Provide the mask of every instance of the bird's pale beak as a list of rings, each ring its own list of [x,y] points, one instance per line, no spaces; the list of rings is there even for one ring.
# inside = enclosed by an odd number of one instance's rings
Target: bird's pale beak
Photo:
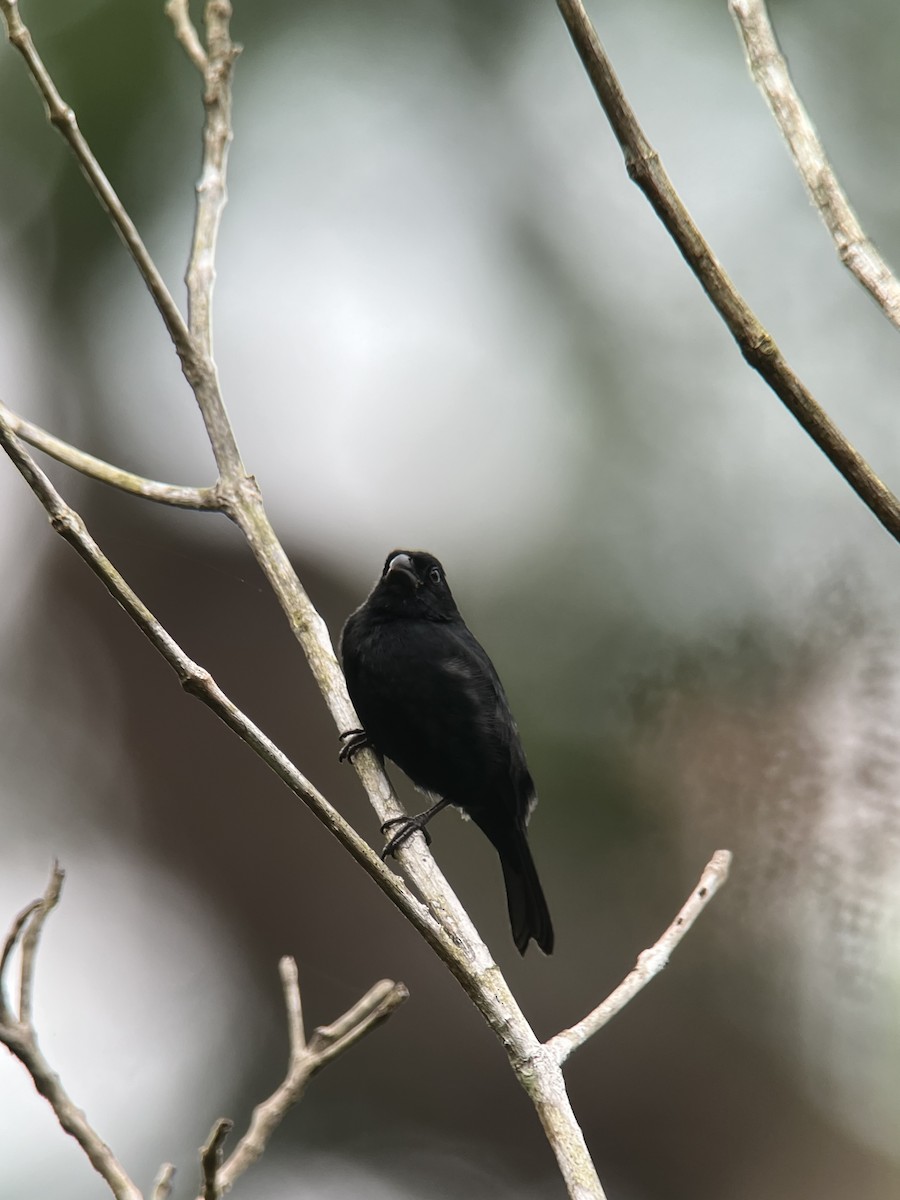
[[[419,583],[410,555],[403,553],[394,556],[388,564],[387,573],[389,575],[397,573],[408,576],[415,585]]]

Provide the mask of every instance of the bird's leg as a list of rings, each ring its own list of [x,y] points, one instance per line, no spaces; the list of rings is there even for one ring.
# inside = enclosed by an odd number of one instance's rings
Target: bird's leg
[[[381,851],[381,857],[383,861],[388,857],[393,855],[415,832],[423,832],[427,845],[431,845],[431,838],[425,826],[433,817],[450,803],[447,799],[440,799],[430,808],[416,816],[406,816],[389,819],[381,827],[381,831],[386,834],[388,829],[395,826],[400,826],[399,830],[391,837]]]
[[[365,729],[357,728],[345,731],[340,734],[340,739],[344,744],[339,753],[339,762],[351,761],[355,753],[370,745]]]

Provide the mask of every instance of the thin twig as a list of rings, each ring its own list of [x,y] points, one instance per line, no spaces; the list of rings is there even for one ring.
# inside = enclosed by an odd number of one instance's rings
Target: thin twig
[[[228,151],[232,139],[231,116],[231,83],[234,65],[241,50],[230,39],[231,3],[227,0],[206,0],[205,19],[208,51],[203,69],[205,118],[203,136],[203,161],[201,177],[196,188],[197,197],[193,240],[185,279],[188,295],[189,327],[194,338],[208,356],[212,356],[213,342],[212,319],[212,300],[215,281],[215,259],[217,239],[227,198],[226,182]]]
[[[234,66],[241,49],[230,38],[231,0],[205,0],[204,17],[207,47],[204,51],[187,11],[186,0],[175,0],[167,7],[179,37],[204,79],[203,101],[205,112],[201,176],[196,186],[195,222],[185,281],[188,295],[188,324],[191,342],[210,369],[194,389],[218,468],[220,495],[228,499],[227,511],[231,514],[232,501],[246,486],[255,491],[242,462],[234,432],[221,394],[213,352],[212,302],[215,279],[215,256],[218,233],[227,199],[226,185],[228,150],[232,138],[231,115],[231,85]]]
[[[0,959],[0,1021],[6,1021],[14,1018],[6,993],[6,973],[9,961],[28,920],[42,904],[42,900],[35,900],[23,909],[14,920],[7,934]]]
[[[401,983],[384,980],[377,984],[327,1030],[340,1030],[340,1037],[321,1036],[323,1031],[318,1029],[307,1045],[302,1031],[301,1004],[296,962],[286,956],[280,963],[290,1043],[288,1066],[284,1079],[277,1089],[254,1109],[248,1128],[227,1160],[220,1166],[216,1177],[217,1195],[228,1191],[242,1174],[263,1154],[272,1136],[292,1106],[299,1100],[312,1076],[324,1066],[389,1017],[408,996],[407,988]]]
[[[900,541],[900,503],[820,406],[786,362],[776,344],[738,292],[693,221],[662,166],[659,156],[646,138],[616,76],[608,56],[580,0],[556,0],[587,73],[623,151],[628,176],[640,187],[735,339],[746,361],[758,372],[870,510],[895,539]]]
[[[215,487],[188,487],[157,482],[141,477],[89,454],[63,441],[13,412],[0,402],[0,410],[10,428],[24,441],[48,454],[56,460],[92,478],[126,492],[155,502],[191,510],[221,511],[224,505]]]
[[[166,15],[172,20],[177,37],[192,62],[202,74],[206,70],[207,57],[194,24],[189,13],[189,0],[167,0],[164,9]]]
[[[376,984],[346,1013],[331,1025],[316,1027],[309,1043],[309,1049],[317,1061],[314,1070],[317,1070],[343,1053],[388,1017],[397,1005],[408,997],[406,986],[385,979]]]
[[[283,956],[279,963],[279,973],[281,978],[286,1012],[289,1041],[289,1051],[292,1060],[307,1050],[302,1011],[302,1004],[296,960],[289,956]]]
[[[88,1122],[86,1116],[71,1099],[40,1049],[31,1019],[34,969],[39,942],[45,921],[58,900],[64,876],[59,864],[55,863],[43,897],[29,906],[15,919],[5,941],[3,968],[8,966],[9,955],[24,927],[18,1015],[13,1013],[5,1002],[0,1009],[0,1042],[25,1066],[37,1090],[49,1103],[61,1128],[76,1140],[95,1169],[107,1184],[116,1200],[142,1200],[140,1192],[108,1146]]]
[[[166,1163],[162,1165],[156,1177],[151,1194],[151,1200],[169,1200],[170,1195],[173,1187],[176,1170],[174,1165],[170,1163]]]
[[[54,862],[49,883],[42,899],[35,909],[26,926],[22,940],[18,1010],[18,1019],[21,1024],[30,1028],[32,1023],[34,976],[37,949],[44,926],[48,916],[58,903],[65,875],[58,862]]]
[[[900,329],[900,283],[863,229],[827,157],[824,147],[792,82],[787,62],[779,47],[764,0],[730,0],[729,7],[742,37],[752,78],[760,89],[786,141],[812,201],[835,242],[840,259],[874,299],[889,320]]]
[[[200,1159],[202,1178],[202,1200],[218,1200],[224,1190],[219,1181],[219,1172],[221,1168],[224,1142],[233,1128],[233,1121],[227,1118],[219,1118],[214,1124],[207,1140],[200,1150]]]
[[[672,923],[654,945],[640,954],[635,967],[610,995],[577,1024],[560,1032],[546,1043],[547,1049],[561,1065],[574,1050],[581,1046],[610,1020],[667,965],[672,953],[703,910],[727,879],[732,856],[728,850],[717,850],[708,863],[698,883]]]

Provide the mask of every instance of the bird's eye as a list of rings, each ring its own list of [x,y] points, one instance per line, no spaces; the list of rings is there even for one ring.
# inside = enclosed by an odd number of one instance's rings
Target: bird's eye
[[[433,567],[429,573],[429,577],[432,583],[439,584],[441,581],[441,575],[440,571],[437,567]]]

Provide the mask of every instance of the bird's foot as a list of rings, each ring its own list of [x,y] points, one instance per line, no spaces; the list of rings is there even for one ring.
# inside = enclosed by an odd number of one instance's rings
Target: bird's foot
[[[432,815],[423,813],[418,816],[406,816],[389,819],[381,827],[381,833],[386,834],[389,829],[395,826],[401,826],[388,841],[381,851],[382,862],[394,855],[399,848],[416,832],[422,832],[425,838],[426,846],[431,846],[431,836],[425,826],[427,822],[423,819]]]
[[[365,730],[358,728],[345,731],[340,734],[340,739],[344,744],[339,753],[339,762],[352,761],[354,755],[360,750],[370,745]]]

